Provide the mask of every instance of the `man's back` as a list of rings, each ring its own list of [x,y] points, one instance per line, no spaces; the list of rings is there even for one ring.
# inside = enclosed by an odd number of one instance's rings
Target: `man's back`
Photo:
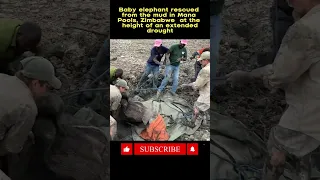
[[[195,82],[195,86],[199,89],[199,93],[200,95],[197,101],[203,103],[210,104],[210,63],[203,68],[201,70]]]
[[[16,38],[15,34],[16,34],[19,27],[22,23],[22,21],[10,19],[6,19],[2,18],[0,20],[0,61],[2,61],[5,59],[10,59],[14,58],[14,53],[13,51],[9,49],[9,52],[8,50],[11,46],[15,46],[15,38]]]
[[[22,141],[26,140],[28,134],[32,127],[34,123],[35,118],[37,114],[37,108],[31,93],[27,86],[20,80],[17,77],[4,74],[0,74],[0,82],[1,86],[0,91],[0,137],[0,148],[5,148],[5,151],[13,152],[18,151],[20,147],[16,146],[21,146]],[[26,131],[26,138],[24,133],[20,133]],[[21,134],[24,137],[20,137]],[[3,149],[0,150],[2,152]]]
[[[8,110],[14,109],[17,105],[21,104],[25,104],[32,105],[34,109],[36,106],[32,96],[31,92],[25,84],[15,76],[11,76],[4,74],[0,74],[0,84],[1,82],[2,86],[0,89],[0,98],[2,103],[0,105],[1,108],[4,108]]]
[[[120,104],[122,96],[120,91],[116,86],[112,85],[110,85],[110,106],[111,110],[116,110]]]
[[[273,65],[275,80],[271,83],[278,83],[280,79],[283,84],[287,84],[285,88],[286,94],[286,99],[289,107],[282,117],[279,124],[280,125],[286,128],[302,132],[320,141],[320,135],[319,130],[320,126],[319,122],[320,112],[320,98],[319,94],[320,88],[320,28],[319,20],[320,16],[320,4],[311,10],[303,17],[293,25],[289,29],[283,40],[277,56]]]

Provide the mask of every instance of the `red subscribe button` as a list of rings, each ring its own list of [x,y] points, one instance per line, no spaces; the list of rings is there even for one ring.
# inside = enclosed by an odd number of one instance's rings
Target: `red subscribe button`
[[[186,155],[187,153],[187,148],[185,143],[135,143],[134,146],[134,155]]]

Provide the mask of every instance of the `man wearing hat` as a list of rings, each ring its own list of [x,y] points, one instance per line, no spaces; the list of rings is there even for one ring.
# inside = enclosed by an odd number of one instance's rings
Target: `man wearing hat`
[[[50,61],[41,57],[33,56],[23,59],[21,62],[23,69],[17,72],[15,76],[10,76],[6,74],[0,74],[0,84],[2,84],[0,91],[0,140],[0,156],[6,156],[4,155],[19,153],[22,149],[25,142],[28,138],[28,135],[31,131],[35,121],[38,112],[35,100],[51,88],[59,89],[61,86],[61,82],[57,77],[56,79],[54,68]]]
[[[110,108],[111,112],[110,119],[110,134],[112,139],[113,139],[116,133],[117,125],[117,121],[113,118],[116,117],[116,113],[120,105],[122,97],[122,93],[125,93],[129,88],[126,81],[122,79],[118,79],[115,85],[110,85]]]
[[[161,61],[162,57],[170,50],[168,48],[162,45],[162,40],[160,39],[156,39],[154,43],[154,46],[151,50],[151,54],[148,60],[147,59],[147,64],[144,72],[137,86],[139,88],[141,84],[151,72],[153,74],[154,82],[154,83],[157,87],[158,83],[158,77],[160,70],[159,66],[161,65]]]
[[[200,95],[194,105],[194,114],[193,123],[195,123],[195,119],[196,120],[199,113],[199,112],[206,113],[210,108],[210,51],[206,51],[204,52],[203,52],[198,60],[201,63],[202,67],[195,82],[188,84],[183,84],[182,87],[189,86],[193,87],[194,90],[199,90]]]
[[[182,61],[186,61],[187,59],[187,50],[185,47],[187,44],[187,40],[183,39],[184,40],[181,40],[179,44],[172,45],[169,50],[169,51],[166,55],[166,63],[165,77],[162,81],[157,93],[157,97],[158,99],[161,93],[167,85],[169,80],[172,74],[173,83],[171,91],[172,94],[175,94],[178,87],[179,73],[180,62]]]
[[[201,49],[193,53],[192,57],[190,58],[193,59],[198,59],[201,55],[202,53],[206,51],[210,51],[210,44],[209,46]],[[195,76],[196,77],[192,78],[192,81],[193,83],[196,79],[199,73],[202,68],[202,66],[200,62],[201,61],[196,61],[194,66],[195,70]]]

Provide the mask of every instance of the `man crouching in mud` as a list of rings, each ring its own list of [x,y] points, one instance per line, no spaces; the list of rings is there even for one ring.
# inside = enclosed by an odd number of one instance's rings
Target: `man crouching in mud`
[[[297,179],[310,179],[311,164],[310,159],[310,154],[318,148],[320,144],[320,98],[319,94],[320,86],[320,25],[319,21],[320,15],[320,0],[289,0],[289,4],[293,6],[295,14],[296,12],[301,18],[290,27],[285,36],[273,64],[248,72],[238,70],[227,75],[229,83],[242,83],[252,81],[256,79],[263,80],[264,84],[273,89],[281,88],[285,91],[288,108],[284,113],[280,120],[279,124],[272,129],[269,137],[268,148],[270,155],[264,169],[263,180],[278,180],[284,171],[284,163],[291,157],[297,160]]]

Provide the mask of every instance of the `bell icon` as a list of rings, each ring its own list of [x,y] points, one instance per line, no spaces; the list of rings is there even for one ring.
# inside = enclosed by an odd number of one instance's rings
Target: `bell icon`
[[[190,148],[191,153],[192,152],[195,152],[195,150],[193,146]]]

